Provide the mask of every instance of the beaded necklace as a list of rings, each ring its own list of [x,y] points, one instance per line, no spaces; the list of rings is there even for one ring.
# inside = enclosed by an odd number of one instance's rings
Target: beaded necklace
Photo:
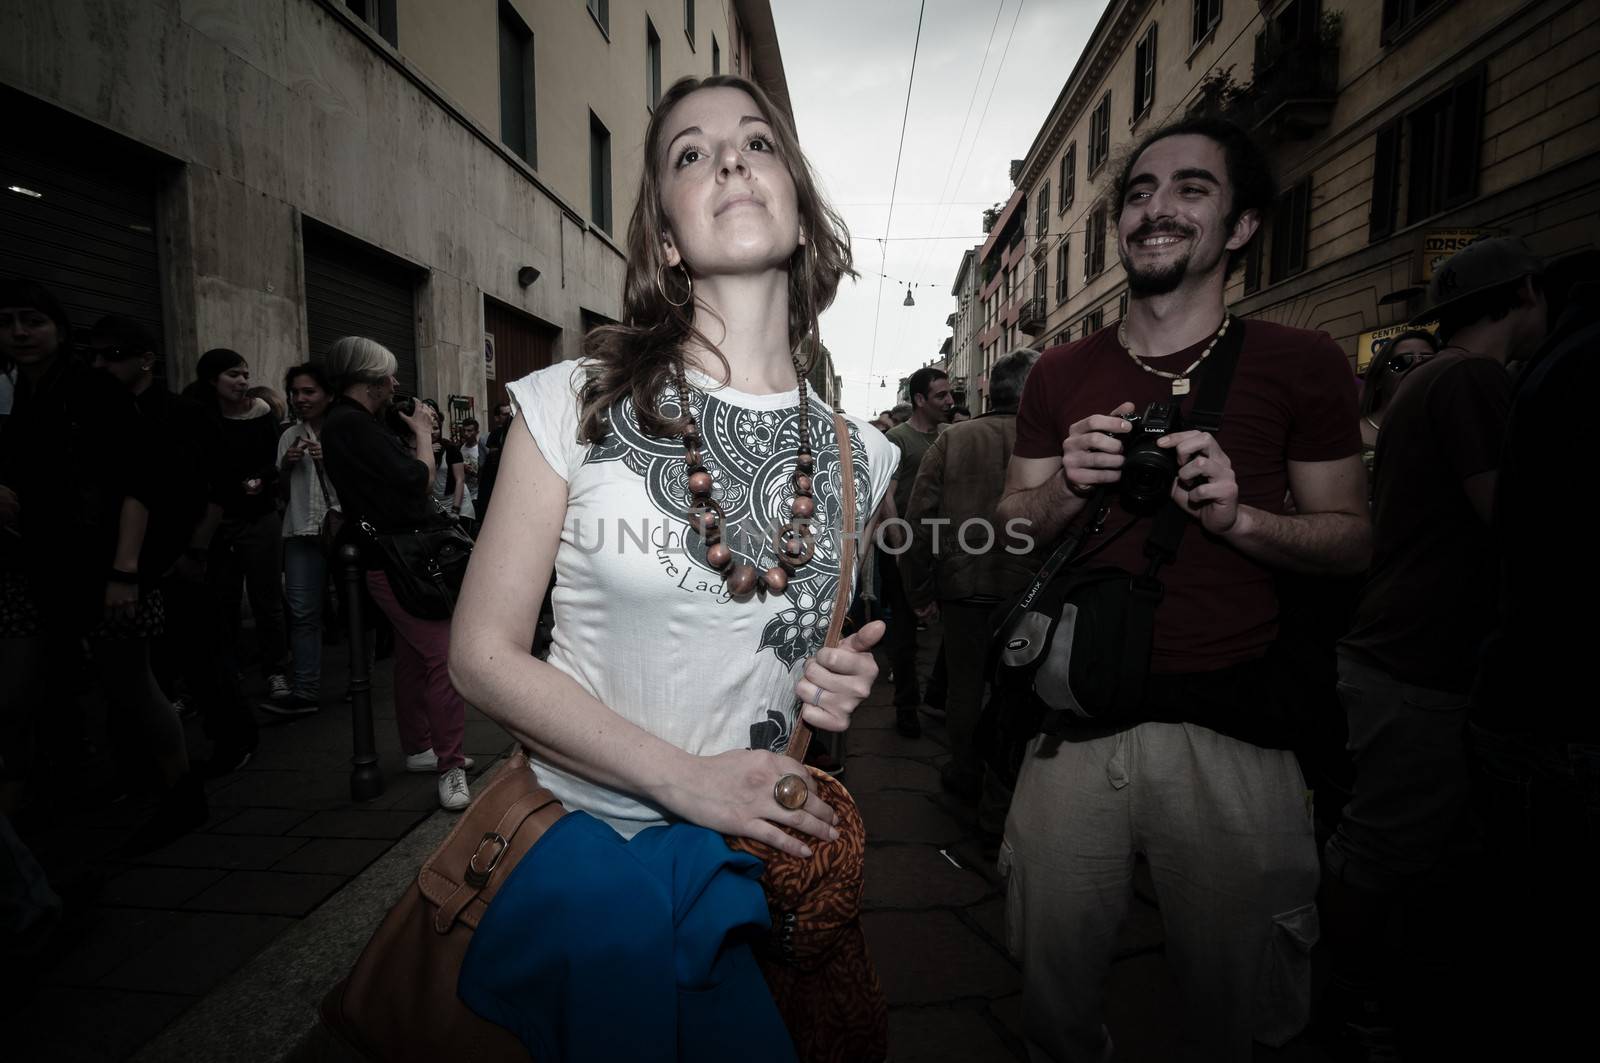
[[[1157,369],[1149,365],[1133,352],[1126,333],[1125,320],[1119,321],[1117,334],[1119,342],[1132,360],[1144,371],[1171,381],[1171,391],[1174,396],[1187,395],[1190,390],[1189,376],[1201,365],[1212,352],[1229,327],[1232,315],[1225,314],[1221,324],[1211,341],[1194,362],[1181,372],[1175,373]]]
[[[736,599],[747,596],[760,587],[768,593],[781,595],[796,570],[812,560],[815,544],[808,522],[815,513],[813,490],[814,456],[810,445],[809,406],[806,381],[797,357],[792,357],[797,379],[800,441],[792,478],[794,496],[790,503],[790,521],[774,530],[772,544],[778,563],[759,574],[754,566],[744,563],[735,565],[732,551],[721,539],[726,516],[721,504],[712,497],[714,479],[703,463],[703,436],[690,411],[687,385],[681,367],[674,378],[687,423],[683,436],[689,523],[708,545],[706,560],[713,569],[724,574],[727,591]]]

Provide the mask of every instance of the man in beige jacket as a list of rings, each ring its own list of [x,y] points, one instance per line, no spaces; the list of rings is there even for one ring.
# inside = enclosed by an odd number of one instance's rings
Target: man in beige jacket
[[[948,673],[947,724],[953,757],[941,771],[941,783],[954,794],[979,803],[979,829],[997,838],[1002,831],[1009,796],[1000,784],[986,780],[974,739],[984,696],[984,659],[991,633],[990,620],[995,607],[1028,582],[1039,560],[1029,529],[1015,522],[1009,528],[994,521],[1016,435],[1016,413],[1027,375],[1040,354],[1023,347],[996,361],[989,374],[992,411],[971,420],[950,426],[940,434],[921,461],[904,516],[912,526],[911,544],[900,560],[908,600],[921,620],[943,619],[944,656]]]

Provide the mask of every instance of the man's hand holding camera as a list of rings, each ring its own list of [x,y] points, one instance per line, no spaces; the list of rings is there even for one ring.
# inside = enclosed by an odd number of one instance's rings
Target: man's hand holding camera
[[[1068,489],[1080,498],[1085,497],[1097,487],[1119,482],[1124,461],[1122,435],[1132,428],[1126,417],[1136,409],[1134,402],[1124,402],[1108,415],[1092,415],[1073,424],[1062,446],[1061,465]]]
[[[1180,467],[1172,485],[1171,496],[1186,511],[1197,517],[1206,531],[1222,537],[1233,530],[1239,520],[1238,484],[1230,459],[1210,433],[1192,430],[1168,434],[1157,441],[1157,446],[1176,450]]]

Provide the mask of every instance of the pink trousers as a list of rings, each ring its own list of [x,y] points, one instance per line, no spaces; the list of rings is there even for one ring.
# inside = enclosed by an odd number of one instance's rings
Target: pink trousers
[[[464,765],[463,742],[466,704],[450,682],[447,666],[450,621],[422,620],[410,615],[398,602],[383,571],[368,571],[366,584],[374,601],[389,620],[396,633],[394,653],[394,691],[396,720],[403,750],[410,755],[433,749],[438,759],[439,773]]]

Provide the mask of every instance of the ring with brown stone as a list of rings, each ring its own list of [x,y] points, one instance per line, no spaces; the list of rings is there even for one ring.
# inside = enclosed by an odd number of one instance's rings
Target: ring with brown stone
[[[789,773],[780,777],[774,785],[773,794],[777,804],[790,811],[798,810],[804,806],[809,796],[809,792],[803,777],[794,773]]]

